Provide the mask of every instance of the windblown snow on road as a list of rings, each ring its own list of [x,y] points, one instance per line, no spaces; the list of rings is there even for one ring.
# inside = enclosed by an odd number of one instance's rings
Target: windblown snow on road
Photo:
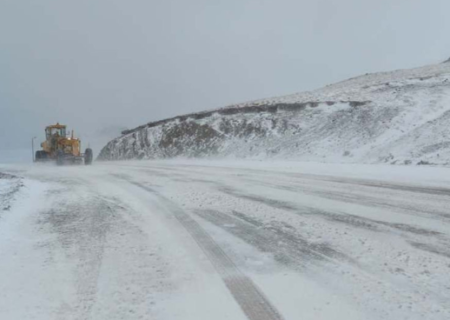
[[[450,315],[450,285],[448,279],[450,267],[450,176],[447,168],[242,161],[144,161],[97,164],[91,167],[21,166],[0,166],[0,319],[269,319],[448,319]]]

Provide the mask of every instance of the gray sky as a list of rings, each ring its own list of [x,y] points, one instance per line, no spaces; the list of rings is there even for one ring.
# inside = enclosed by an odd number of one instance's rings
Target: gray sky
[[[90,133],[115,125],[132,127],[154,120],[189,112],[215,108],[249,100],[294,93],[315,88],[363,73],[420,66],[445,60],[450,56],[450,1],[446,0],[166,0],[0,0],[0,150],[28,147],[31,136],[38,135],[41,140],[44,126],[57,121],[67,124],[79,132]]]

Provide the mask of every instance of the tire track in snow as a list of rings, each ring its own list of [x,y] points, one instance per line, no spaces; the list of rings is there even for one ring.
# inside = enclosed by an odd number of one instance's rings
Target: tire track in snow
[[[186,213],[175,205],[168,199],[151,188],[137,182],[128,180],[119,175],[113,175],[118,178],[122,179],[148,192],[157,196],[170,210],[175,217],[191,236],[199,246],[209,259],[221,277],[230,292],[249,320],[280,320],[284,319],[278,311],[270,302],[261,290],[254,284],[252,280],[242,273],[239,269],[209,234],[192,218]]]
[[[99,290],[98,283],[102,268],[107,236],[111,227],[116,223],[115,210],[114,206],[91,189],[77,189],[82,185],[80,181],[59,179],[60,188],[49,191],[47,201],[55,203],[51,209],[40,213],[39,220],[40,230],[54,235],[55,237],[40,244],[43,247],[48,247],[50,255],[63,253],[71,264],[76,282],[74,287],[75,297],[73,304],[62,303],[58,310],[58,318],[80,320],[94,319],[93,310],[96,304]],[[74,193],[77,197],[73,197]]]

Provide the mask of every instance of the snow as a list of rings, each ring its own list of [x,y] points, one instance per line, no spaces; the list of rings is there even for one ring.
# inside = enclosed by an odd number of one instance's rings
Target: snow
[[[280,97],[249,102],[203,113],[182,116],[143,126],[109,142],[98,156],[103,160],[154,159],[181,157],[191,158],[266,159],[307,161],[333,163],[383,163],[407,165],[412,164],[433,164],[450,165],[450,77],[450,64],[445,63],[413,69],[365,75],[330,85],[318,90]]]
[[[57,309],[59,299],[64,299],[64,290],[60,290],[66,285],[65,277],[58,277],[58,273],[54,273],[55,269],[48,265],[41,251],[35,247],[38,242],[42,240],[42,235],[36,234],[35,225],[32,220],[42,204],[41,199],[45,191],[45,187],[42,183],[28,180],[11,210],[0,214],[0,254],[2,263],[0,265],[0,311],[0,318],[5,319],[44,319],[48,310]],[[61,286],[52,286],[56,282]]]
[[[201,250],[195,245],[184,245],[191,241],[179,226],[167,219],[156,204],[134,187],[123,189],[120,184],[100,181],[94,171],[87,171],[92,175],[84,180],[79,174],[86,174],[85,168],[63,168],[63,174],[55,166],[36,166],[27,173],[33,180],[26,180],[26,191],[19,198],[16,205],[0,221],[0,255],[2,261],[9,261],[0,265],[0,319],[72,319],[87,318],[89,313],[94,319],[139,319],[143,317],[155,319],[207,319],[213,317],[220,319],[245,319],[224,285],[208,263],[195,258],[202,255]],[[215,313],[219,304],[224,310],[219,316]]]
[[[23,186],[22,180],[18,177],[13,175],[5,174],[1,172],[0,173],[0,213],[9,210],[17,195]],[[0,216],[1,219],[1,213]]]
[[[252,290],[259,291],[273,309],[285,319],[448,319],[450,315],[450,289],[447,282],[450,263],[449,205],[450,183],[449,169],[444,167],[353,164],[334,164],[288,161],[174,159],[163,161],[139,161],[96,163],[91,167],[22,166],[0,165],[0,171],[13,175],[14,179],[0,179],[0,196],[20,181],[21,187],[15,192],[9,209],[0,212],[0,319],[15,319],[263,319],[255,314],[263,310]],[[230,285],[230,279],[239,275],[245,289]]]

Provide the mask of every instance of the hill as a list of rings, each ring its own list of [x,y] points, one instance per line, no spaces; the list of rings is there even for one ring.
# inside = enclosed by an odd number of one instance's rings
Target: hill
[[[132,130],[125,130],[122,136],[110,141],[100,153],[98,160],[148,159],[182,157],[220,157],[296,159],[306,161],[370,163],[386,162],[396,164],[450,164],[450,62],[418,68],[363,75],[316,90],[239,104],[215,110],[185,115],[146,124]]]

